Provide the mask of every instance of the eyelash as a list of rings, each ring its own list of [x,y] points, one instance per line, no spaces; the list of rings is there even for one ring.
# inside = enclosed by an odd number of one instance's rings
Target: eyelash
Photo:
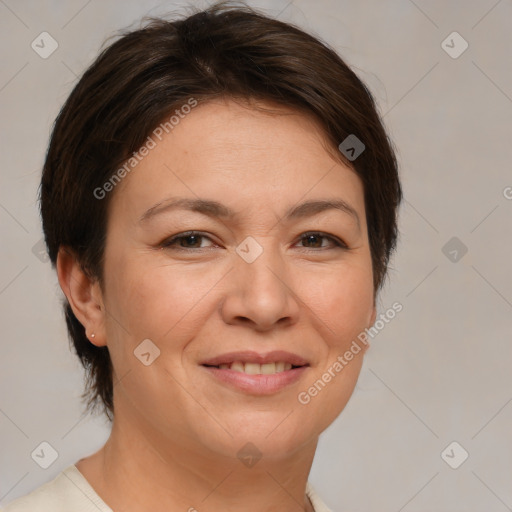
[[[194,236],[202,238],[207,238],[214,243],[208,236],[198,231],[188,231],[176,235],[164,241],[160,244],[160,248],[165,249],[188,251],[195,251],[203,249],[210,249],[208,248],[190,248],[175,246],[176,242],[187,238],[191,236]],[[322,232],[313,231],[309,231],[302,234],[298,241],[300,241],[310,236],[316,236],[330,240],[335,246],[331,248],[339,248],[345,250],[349,250],[349,247],[340,239],[331,235],[326,234]],[[305,250],[316,251],[329,249],[325,247],[311,248],[304,247]]]

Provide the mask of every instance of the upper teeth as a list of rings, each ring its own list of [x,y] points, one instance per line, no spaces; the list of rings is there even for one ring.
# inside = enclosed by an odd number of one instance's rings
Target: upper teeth
[[[262,364],[254,363],[244,363],[240,361],[236,361],[228,364],[220,364],[219,367],[221,369],[229,369],[240,372],[243,372],[247,374],[272,374],[292,369],[292,364],[287,362],[274,362]]]

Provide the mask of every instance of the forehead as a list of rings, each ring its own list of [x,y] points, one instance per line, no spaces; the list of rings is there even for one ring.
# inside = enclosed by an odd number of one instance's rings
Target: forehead
[[[244,207],[249,203],[259,203],[261,207],[268,206],[279,198],[286,198],[287,204],[309,194],[336,194],[353,203],[360,202],[362,195],[362,183],[354,170],[335,157],[319,123],[312,117],[302,112],[267,103],[259,102],[256,107],[223,98],[198,105],[158,138],[153,136],[154,146],[137,164],[121,184],[115,195],[115,202],[127,202],[138,211],[167,196],[213,197],[222,202]]]

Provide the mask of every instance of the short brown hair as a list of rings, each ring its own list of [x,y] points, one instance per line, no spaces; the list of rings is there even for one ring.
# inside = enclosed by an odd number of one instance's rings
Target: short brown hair
[[[150,133],[171,113],[192,97],[200,102],[219,97],[263,100],[308,113],[316,118],[324,129],[326,140],[342,160],[356,171],[363,183],[375,296],[382,286],[397,239],[397,212],[402,196],[395,153],[378,114],[373,97],[365,85],[338,55],[325,43],[294,26],[271,18],[245,5],[221,2],[205,10],[172,21],[150,18],[142,28],[121,34],[120,38],[104,50],[82,76],[62,108],[55,122],[43,170],[40,192],[40,204],[44,234],[51,262],[55,268],[59,247],[67,247],[73,252],[87,274],[103,284],[103,261],[109,200],[113,192],[100,201],[94,194],[143,144]],[[64,300],[65,317],[70,338],[86,371],[86,396],[90,410],[100,404],[110,420],[113,414],[113,385],[112,366],[108,348],[94,346],[86,337],[84,327],[76,318],[68,302]],[[355,160],[348,159],[337,147],[350,135],[355,135],[366,148]]]

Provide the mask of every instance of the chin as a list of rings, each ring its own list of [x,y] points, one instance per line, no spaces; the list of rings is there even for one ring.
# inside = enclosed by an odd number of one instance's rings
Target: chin
[[[299,417],[298,412],[291,407],[284,411],[263,413],[262,411],[255,411],[230,418],[218,418],[219,422],[224,425],[229,434],[221,428],[211,429],[211,425],[205,425],[208,431],[196,432],[201,439],[201,443],[214,450],[220,455],[230,458],[236,457],[240,458],[246,451],[250,455],[253,450],[259,456],[276,459],[285,458],[298,450],[308,443],[315,442],[320,432],[320,428],[310,425],[306,419]]]

